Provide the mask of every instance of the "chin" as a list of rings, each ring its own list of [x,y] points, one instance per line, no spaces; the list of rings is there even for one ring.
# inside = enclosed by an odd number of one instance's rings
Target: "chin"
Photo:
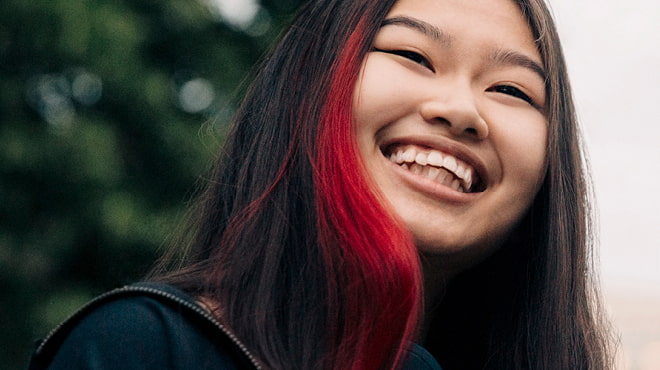
[[[503,245],[507,238],[505,234],[501,236],[494,236],[485,240],[475,241],[458,240],[446,237],[442,238],[420,238],[413,236],[417,248],[422,259],[429,263],[433,264],[436,268],[445,270],[445,274],[450,275],[454,275],[472,267],[482,262],[487,259],[492,255]]]

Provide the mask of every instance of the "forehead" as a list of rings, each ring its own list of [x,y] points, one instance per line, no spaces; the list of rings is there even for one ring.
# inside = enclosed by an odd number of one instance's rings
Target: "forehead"
[[[419,19],[432,26],[437,30],[441,31],[442,41],[453,46],[468,43],[474,48],[475,42],[485,44],[484,46],[521,50],[540,59],[531,30],[518,5],[512,0],[398,0],[391,9],[386,18],[402,16],[412,17]]]

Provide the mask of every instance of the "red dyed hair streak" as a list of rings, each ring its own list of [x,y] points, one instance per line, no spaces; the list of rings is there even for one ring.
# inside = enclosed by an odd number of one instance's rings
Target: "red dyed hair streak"
[[[333,77],[326,104],[321,115],[316,143],[317,155],[314,177],[317,199],[320,247],[328,267],[335,267],[334,271],[328,271],[328,276],[336,276],[328,280],[331,322],[342,323],[333,335],[342,340],[335,355],[337,368],[371,369],[382,368],[385,363],[395,364],[401,360],[403,349],[413,337],[417,324],[422,286],[421,269],[416,249],[409,234],[398,221],[391,217],[366,172],[357,145],[352,110],[353,95],[362,63],[360,52],[364,27],[358,27],[349,38],[346,46],[339,58]]]

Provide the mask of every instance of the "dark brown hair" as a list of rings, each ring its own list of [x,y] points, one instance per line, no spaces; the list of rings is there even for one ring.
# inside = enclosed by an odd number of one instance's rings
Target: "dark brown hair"
[[[258,73],[234,120],[233,127],[206,189],[192,212],[190,249],[181,267],[155,276],[219,303],[218,315],[267,367],[294,369],[382,368],[394,366],[415,333],[422,293],[419,259],[406,231],[389,215],[369,185],[356,148],[350,106],[359,68],[394,0],[316,0],[308,3]],[[546,179],[534,203],[513,237],[489,260],[461,275],[449,286],[425,344],[446,369],[480,368],[506,369],[605,369],[609,367],[608,347],[592,273],[588,193],[575,114],[560,44],[550,15],[541,0],[517,0],[533,32],[547,72],[547,99],[549,131]]]
[[[563,53],[554,22],[543,0],[516,0],[531,29],[546,70],[546,112],[549,130],[547,149],[547,171],[544,182],[531,208],[512,238],[489,260],[462,275],[451,284],[439,310],[427,344],[447,369],[607,369],[612,368],[612,352],[609,328],[603,312],[594,267],[589,179]]]

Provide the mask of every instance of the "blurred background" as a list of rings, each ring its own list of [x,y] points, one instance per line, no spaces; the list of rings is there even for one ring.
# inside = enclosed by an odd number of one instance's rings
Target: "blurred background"
[[[244,81],[302,1],[296,0],[1,0],[0,5],[0,291],[0,369],[24,369],[33,342],[98,293],[141,278],[162,251],[161,246],[182,215],[193,190],[221,142],[225,127],[240,97]],[[660,123],[657,115],[660,56],[660,7],[655,0],[550,0],[563,38],[577,102],[591,156],[600,220],[602,279],[609,312],[622,338],[620,369],[660,370],[660,243],[653,233],[660,229],[660,196],[656,191],[660,168]]]
[[[619,353],[619,369],[660,370],[660,240],[657,235],[660,228],[660,117],[658,110],[660,99],[660,2],[655,0],[548,0],[552,8],[563,43],[578,110],[590,156],[594,187],[597,199],[596,210],[599,220],[601,279],[608,310],[621,338],[621,349]]]
[[[99,293],[143,277],[159,254],[164,238],[169,235],[223,137],[224,129],[241,94],[239,86],[302,2],[297,0],[252,1],[174,0],[0,0],[0,369],[24,369],[35,338],[41,337],[82,304]]]

